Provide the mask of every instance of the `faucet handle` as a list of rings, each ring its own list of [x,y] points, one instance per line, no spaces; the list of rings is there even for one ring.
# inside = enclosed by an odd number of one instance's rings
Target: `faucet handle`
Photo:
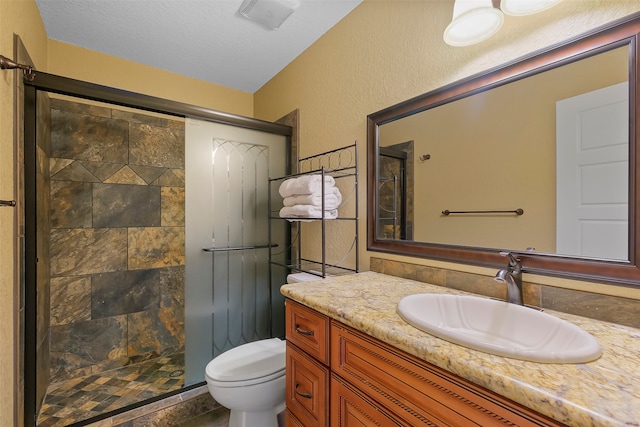
[[[520,259],[513,254],[513,253],[506,251],[502,251],[498,253],[502,256],[507,257],[509,261],[509,265],[512,267],[519,267],[519,265]]]

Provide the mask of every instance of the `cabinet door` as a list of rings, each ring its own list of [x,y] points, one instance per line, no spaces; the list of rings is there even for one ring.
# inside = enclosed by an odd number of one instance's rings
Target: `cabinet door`
[[[289,410],[287,410],[285,416],[285,427],[304,427],[295,417]]]
[[[303,305],[297,303],[291,300],[286,300],[286,335],[287,341],[293,343],[299,348],[326,365],[329,365],[329,327],[330,323],[328,317],[321,314]]]
[[[293,345],[288,342],[287,347],[286,376],[286,401],[287,409],[306,427],[328,427],[329,397],[329,369],[307,356]]]
[[[367,399],[346,383],[342,381],[336,376],[332,376],[331,383],[331,427],[360,427],[369,426],[392,427],[403,426],[400,422],[396,420],[384,410],[377,406],[370,400]]]
[[[433,365],[427,363],[347,326],[334,322],[331,329],[332,349],[331,370],[352,384],[368,396],[393,412],[395,416],[403,421],[402,426],[429,426],[433,425],[453,427],[482,427],[491,426],[510,427],[515,426],[522,427],[559,426],[562,425],[515,403],[470,383]]]

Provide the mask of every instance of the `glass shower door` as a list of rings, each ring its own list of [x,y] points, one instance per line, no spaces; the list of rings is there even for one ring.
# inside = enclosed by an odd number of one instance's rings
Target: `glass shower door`
[[[186,131],[187,174],[186,179],[187,254],[186,267],[186,384],[201,382],[204,378],[204,368],[211,359],[227,350],[251,341],[284,335],[284,303],[278,289],[285,281],[285,271],[272,271],[269,264],[269,245],[274,243],[284,248],[285,227],[280,225],[269,235],[268,211],[269,201],[268,176],[286,174],[287,143],[285,137],[195,120],[187,120]]]

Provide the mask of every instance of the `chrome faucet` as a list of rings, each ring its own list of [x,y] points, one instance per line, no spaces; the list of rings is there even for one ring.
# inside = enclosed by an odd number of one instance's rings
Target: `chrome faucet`
[[[523,305],[522,278],[522,267],[519,259],[509,252],[501,252],[500,255],[508,257],[508,267],[504,269],[499,270],[494,278],[494,280],[500,283],[507,283],[507,301],[514,304]]]

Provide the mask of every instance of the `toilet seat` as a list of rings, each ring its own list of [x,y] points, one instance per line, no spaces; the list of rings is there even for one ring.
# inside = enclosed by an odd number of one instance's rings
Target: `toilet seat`
[[[286,355],[286,342],[278,338],[274,338],[247,343],[229,350],[218,356],[208,363],[205,370],[207,381],[214,385],[221,387],[242,387],[266,382],[285,375]]]

